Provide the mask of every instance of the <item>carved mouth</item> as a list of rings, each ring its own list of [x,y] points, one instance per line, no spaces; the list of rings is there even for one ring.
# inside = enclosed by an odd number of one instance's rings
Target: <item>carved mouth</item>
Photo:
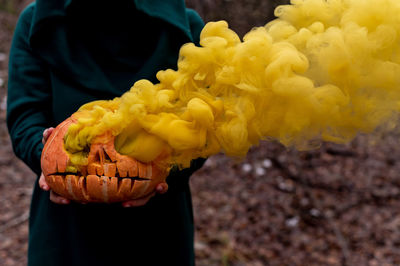
[[[114,202],[141,197],[151,191],[153,186],[151,181],[158,176],[153,177],[153,164],[127,160],[123,157],[116,161],[110,161],[106,158],[95,162],[90,163],[86,166],[81,167],[73,171],[68,171],[66,166],[60,168],[57,163],[55,171],[47,175],[48,182],[54,189],[56,193],[66,197],[77,201],[96,202]]]
[[[68,198],[79,201],[88,202],[116,202],[125,199],[135,198],[137,194],[138,196],[146,194],[147,189],[151,187],[151,179],[135,176],[129,176],[123,177],[115,176],[111,177],[94,175],[80,175],[80,173],[62,172],[56,172],[45,177],[49,181],[56,193]]]

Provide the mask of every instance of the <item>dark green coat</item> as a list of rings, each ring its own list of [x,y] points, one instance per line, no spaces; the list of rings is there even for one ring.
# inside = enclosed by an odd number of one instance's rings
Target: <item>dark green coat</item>
[[[99,99],[111,99],[125,93],[136,80],[144,78],[155,81],[156,71],[168,68],[175,68],[180,46],[188,42],[198,42],[199,34],[203,24],[197,13],[184,7],[184,0],[121,0],[112,2],[101,0],[94,6],[87,1],[57,0],[39,0],[26,8],[21,15],[15,33],[10,54],[7,123],[15,152],[36,174],[40,174],[41,139],[43,130],[48,127],[55,126],[76,111],[82,104]],[[28,260],[30,266],[129,265],[194,265],[193,234],[193,217],[188,177],[204,162],[198,159],[190,169],[173,173],[168,177],[169,190],[166,194],[154,196],[144,207],[123,208],[118,204],[82,204],[58,205],[49,201],[49,192],[42,191],[35,182],[31,207]]]

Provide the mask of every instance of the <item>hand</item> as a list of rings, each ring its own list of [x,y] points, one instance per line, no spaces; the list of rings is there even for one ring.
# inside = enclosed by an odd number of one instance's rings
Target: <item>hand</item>
[[[39,184],[40,188],[46,191],[49,191],[50,189],[50,200],[55,203],[58,204],[69,204],[70,202],[70,200],[59,195],[52,191],[47,183],[43,174],[42,172],[39,179]],[[42,143],[45,144],[48,138],[51,134],[53,132],[54,128],[51,127],[44,130],[43,134]]]
[[[60,204],[69,204],[70,202],[70,200],[59,195],[53,191],[52,191],[47,183],[43,174],[44,173],[42,173],[39,179],[39,184],[40,188],[46,191],[49,191],[50,189],[50,199],[53,203]]]
[[[167,183],[163,182],[164,183],[159,183],[156,187],[155,191],[154,191],[150,194],[141,198],[136,199],[123,202],[122,205],[124,207],[136,207],[145,205],[151,198],[157,194],[163,194],[167,192],[168,188],[168,187]]]

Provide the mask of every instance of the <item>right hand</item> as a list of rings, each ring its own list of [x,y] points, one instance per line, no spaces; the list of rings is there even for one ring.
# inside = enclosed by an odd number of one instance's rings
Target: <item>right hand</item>
[[[48,191],[50,190],[50,199],[53,203],[60,204],[69,204],[70,202],[70,200],[59,195],[50,189],[50,186],[48,184],[45,179],[45,177],[43,173],[41,173],[39,180],[39,184],[40,188],[46,191]],[[53,132],[54,128],[50,127],[50,128],[45,129],[43,133],[42,143],[45,144],[48,138],[51,134]]]

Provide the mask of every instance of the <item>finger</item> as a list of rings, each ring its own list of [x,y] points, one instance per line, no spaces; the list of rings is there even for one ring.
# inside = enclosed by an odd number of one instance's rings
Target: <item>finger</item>
[[[51,127],[46,129],[45,129],[43,133],[42,143],[45,144],[49,136],[50,136],[54,129],[55,128]]]
[[[42,172],[41,174],[38,182],[39,183],[39,187],[44,190],[47,191],[50,189],[50,188],[46,181],[44,176]]]
[[[51,128],[47,128],[43,133],[43,137],[45,143],[46,142],[48,138],[54,130],[54,129],[53,127],[49,127]]]
[[[59,195],[52,191],[50,191],[50,199],[53,203],[60,204],[69,204],[70,202],[71,201]]]
[[[45,129],[43,132],[42,139],[42,143],[45,144],[46,140],[47,142],[48,134],[48,129]]]
[[[159,194],[163,194],[167,192],[168,190],[168,184],[164,182],[159,184],[158,184],[156,188],[156,192]]]
[[[122,204],[123,207],[136,207],[145,205],[156,193],[154,192],[147,196],[137,199],[124,202]]]

